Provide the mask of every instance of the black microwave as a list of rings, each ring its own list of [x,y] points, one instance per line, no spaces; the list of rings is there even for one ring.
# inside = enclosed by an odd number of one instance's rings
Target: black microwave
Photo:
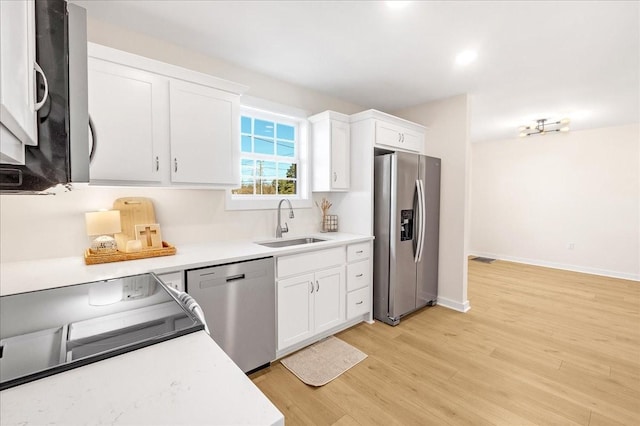
[[[89,181],[89,128],[88,105],[86,11],[77,5],[68,4],[66,0],[35,0],[36,60],[47,77],[48,95],[47,100],[37,114],[38,146],[25,146],[25,165],[0,164],[0,193],[39,193],[59,184]],[[38,99],[42,98],[45,87],[44,81],[38,76]]]

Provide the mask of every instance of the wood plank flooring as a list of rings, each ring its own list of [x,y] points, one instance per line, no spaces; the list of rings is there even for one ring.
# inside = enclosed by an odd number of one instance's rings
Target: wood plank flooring
[[[440,307],[427,308],[406,318],[395,328],[382,323],[362,324],[340,333],[338,337],[367,353],[368,358],[335,380],[318,389],[305,385],[279,363],[251,376],[253,381],[283,413],[287,425],[588,425],[640,425],[640,283],[501,261],[488,264],[470,261],[468,293],[472,310],[464,314]]]

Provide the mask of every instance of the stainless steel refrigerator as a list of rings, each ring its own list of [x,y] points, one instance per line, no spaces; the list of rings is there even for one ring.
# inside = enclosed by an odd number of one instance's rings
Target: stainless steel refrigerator
[[[440,187],[440,159],[414,154],[396,152],[375,157],[374,186],[374,318],[392,325],[397,325],[403,316],[427,305],[434,305],[437,300],[438,273]]]

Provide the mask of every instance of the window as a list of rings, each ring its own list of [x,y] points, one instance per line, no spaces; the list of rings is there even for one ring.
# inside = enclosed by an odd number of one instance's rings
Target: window
[[[262,119],[254,116],[241,115],[241,187],[233,190],[231,194],[253,196],[257,195],[270,196],[296,196],[298,192],[298,161],[297,124],[288,122]]]
[[[295,207],[311,207],[310,195],[307,182],[309,173],[308,169],[307,150],[308,128],[306,118],[297,111],[293,111],[299,117],[277,113],[283,108],[260,109],[245,106],[241,108],[240,127],[240,164],[241,186],[227,191],[226,208],[233,210],[256,209],[273,209],[277,207],[277,201],[283,198],[289,199]]]

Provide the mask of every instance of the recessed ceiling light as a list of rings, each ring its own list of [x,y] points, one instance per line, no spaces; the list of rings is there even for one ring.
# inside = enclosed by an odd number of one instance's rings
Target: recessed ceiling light
[[[476,60],[477,56],[477,52],[474,50],[465,50],[457,55],[456,58],[456,63],[463,66],[467,65],[471,63]]]
[[[393,9],[400,9],[404,8],[409,5],[412,1],[386,1],[386,4],[388,8]]]

